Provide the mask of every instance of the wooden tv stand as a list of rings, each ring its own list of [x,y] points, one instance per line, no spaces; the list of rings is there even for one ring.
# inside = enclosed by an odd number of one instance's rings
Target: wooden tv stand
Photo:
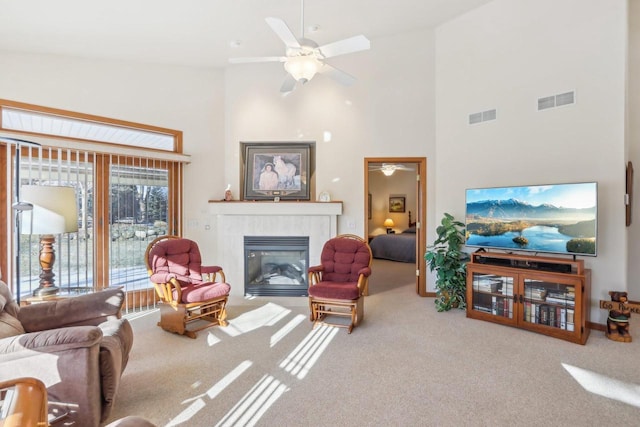
[[[525,329],[580,344],[585,344],[589,335],[588,330],[591,271],[584,268],[584,261],[562,258],[531,256],[486,252],[476,252],[471,255],[471,259],[467,266],[467,317],[489,321]]]

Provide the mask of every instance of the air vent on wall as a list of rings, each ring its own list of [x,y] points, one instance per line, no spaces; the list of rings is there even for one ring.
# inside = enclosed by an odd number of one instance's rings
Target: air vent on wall
[[[549,109],[566,105],[575,104],[575,91],[564,93],[546,97],[538,98],[538,111]]]
[[[497,112],[495,108],[491,110],[482,111],[484,112],[473,113],[469,115],[469,124],[471,125],[476,124],[487,121],[496,120],[497,116]]]

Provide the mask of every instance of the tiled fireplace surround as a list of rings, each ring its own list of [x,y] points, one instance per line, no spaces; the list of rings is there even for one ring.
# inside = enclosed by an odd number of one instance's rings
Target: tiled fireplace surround
[[[244,296],[244,236],[309,236],[309,265],[318,265],[323,244],[337,234],[337,217],[342,214],[342,202],[288,202],[215,202],[209,203],[209,212],[213,216],[218,233],[217,244],[217,252],[222,255],[217,264],[223,266],[228,283],[232,285],[231,296]]]

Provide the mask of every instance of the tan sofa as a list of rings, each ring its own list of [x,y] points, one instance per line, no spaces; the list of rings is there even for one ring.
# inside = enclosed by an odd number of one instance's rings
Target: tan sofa
[[[6,284],[0,280],[0,381],[21,377],[33,377],[42,381],[47,387],[49,406],[67,412],[64,423],[85,427],[98,426],[107,419],[115,402],[121,375],[126,366],[133,341],[133,332],[128,320],[120,318],[124,295],[122,290],[112,289],[57,301],[41,303],[20,307],[13,300]]]

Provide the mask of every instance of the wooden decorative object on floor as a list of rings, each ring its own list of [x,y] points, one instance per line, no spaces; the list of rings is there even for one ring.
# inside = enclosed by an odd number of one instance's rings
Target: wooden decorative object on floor
[[[607,321],[606,335],[609,339],[620,342],[631,342],[632,338],[629,332],[629,321],[632,311],[640,314],[640,304],[636,304],[628,303],[627,292],[614,291],[610,291],[611,301],[600,300],[600,308],[609,310]]]

